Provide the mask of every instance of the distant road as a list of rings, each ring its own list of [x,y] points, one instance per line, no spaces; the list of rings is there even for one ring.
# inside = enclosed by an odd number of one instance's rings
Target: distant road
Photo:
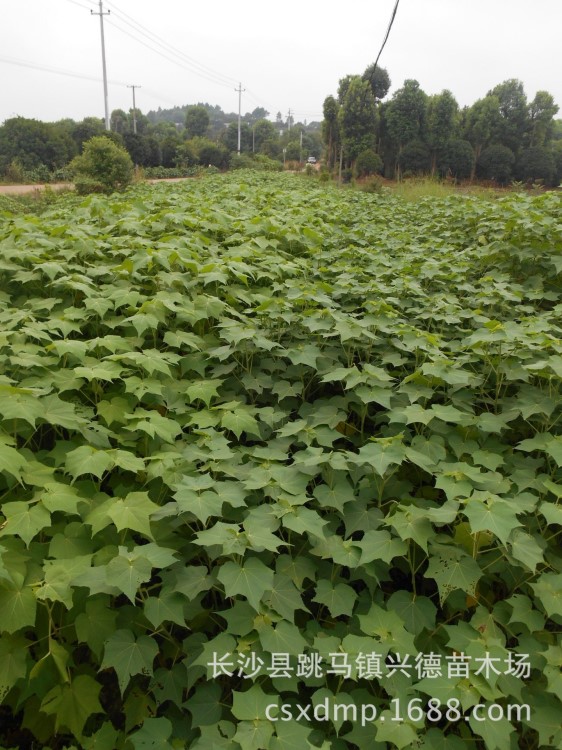
[[[53,190],[59,190],[71,188],[74,186],[69,183],[52,183],[47,185],[43,184],[11,185],[0,185],[0,194],[19,194],[32,193],[36,191],[40,191],[44,189],[48,186]]]
[[[48,187],[55,191],[66,189],[73,189],[74,185],[71,183],[50,183],[48,184],[37,184],[15,185],[0,185],[0,194],[13,194],[11,195],[31,193],[42,190]],[[191,179],[193,179],[188,177],[181,177],[177,178],[170,178],[150,179],[145,181],[153,184],[163,182],[179,182]]]

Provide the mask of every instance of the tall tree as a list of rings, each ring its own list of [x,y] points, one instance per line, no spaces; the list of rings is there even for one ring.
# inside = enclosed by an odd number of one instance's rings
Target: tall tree
[[[418,139],[422,139],[425,133],[427,108],[427,96],[416,80],[408,79],[404,83],[401,89],[397,90],[388,104],[385,114],[388,134],[397,146],[396,168],[398,168],[401,152],[408,143]]]
[[[374,148],[377,119],[377,107],[369,84],[358,76],[354,76],[349,82],[338,114],[338,118],[341,136],[341,144],[346,162],[352,166],[359,154],[364,151]]]
[[[488,95],[473,104],[467,111],[465,115],[464,130],[464,136],[471,144],[475,153],[475,166],[482,151],[499,138],[501,123],[501,117],[499,109],[499,100],[496,96]],[[474,166],[471,177],[474,178],[475,170]]]
[[[529,144],[531,148],[544,146],[547,142],[551,140],[554,130],[554,116],[558,113],[559,108],[555,103],[552,95],[545,91],[538,91],[533,100],[529,105],[529,117],[530,121]]]
[[[210,123],[210,118],[206,108],[200,105],[194,105],[189,107],[188,108],[185,117],[185,122],[186,134],[189,139],[197,136],[205,136]]]
[[[499,142],[515,153],[523,146],[525,134],[529,126],[529,117],[527,101],[522,82],[515,79],[509,79],[498,85],[488,94],[497,97],[499,103],[500,123]]]
[[[459,109],[458,104],[450,90],[444,90],[441,94],[430,96],[428,100],[427,115],[427,129],[426,142],[429,147],[431,156],[431,174],[435,174],[438,158],[443,154],[448,142],[457,135],[459,120]]]
[[[324,119],[322,123],[322,136],[326,149],[326,160],[328,169],[333,169],[336,163],[340,137],[339,131],[338,118],[339,104],[333,96],[329,96],[324,100],[323,109]]]

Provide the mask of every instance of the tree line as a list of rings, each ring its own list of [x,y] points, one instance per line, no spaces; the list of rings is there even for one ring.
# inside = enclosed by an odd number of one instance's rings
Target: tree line
[[[528,182],[540,181],[549,186],[558,185],[562,179],[562,120],[554,120],[559,109],[550,93],[539,90],[532,101],[528,101],[522,83],[515,79],[506,80],[496,86],[471,106],[461,108],[452,93],[447,90],[435,95],[425,94],[417,80],[407,79],[390,99],[386,99],[391,83],[388,71],[371,65],[360,75],[348,75],[340,80],[336,96],[330,95],[324,101],[322,131],[327,164],[330,170],[340,169],[345,176],[380,173],[390,178],[399,178],[404,175],[428,174],[457,179],[476,178],[505,184],[512,180]]]
[[[126,149],[135,165],[149,169],[180,173],[199,165],[216,167],[222,169],[232,166],[242,166],[253,156],[264,164],[274,163],[279,166],[285,160],[301,160],[312,154],[319,158],[322,147],[319,123],[299,123],[283,119],[279,112],[275,122],[269,121],[266,109],[259,107],[243,116],[241,124],[241,157],[238,157],[238,115],[223,112],[220,107],[204,103],[143,114],[140,110],[114,110],[110,117],[110,131],[106,131],[103,118],[89,117],[77,122],[69,118],[52,123],[21,117],[7,119],[0,128],[0,180],[14,182],[62,180],[69,178],[67,168],[72,159],[81,154],[85,143],[95,136],[105,135]]]

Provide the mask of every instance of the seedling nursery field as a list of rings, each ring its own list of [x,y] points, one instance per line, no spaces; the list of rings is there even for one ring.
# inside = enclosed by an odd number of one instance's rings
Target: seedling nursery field
[[[212,176],[179,184],[138,187],[114,196],[62,197],[40,215],[0,214],[0,736],[1,747],[102,750],[334,750],[437,749],[513,750],[562,747],[562,554],[562,241],[559,194],[513,194],[494,200],[463,196],[407,202],[388,192],[373,194],[324,186],[311,177],[247,173]]]

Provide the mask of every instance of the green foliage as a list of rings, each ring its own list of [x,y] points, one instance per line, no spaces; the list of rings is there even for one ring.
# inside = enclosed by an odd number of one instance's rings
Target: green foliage
[[[387,191],[368,195],[293,176],[246,171],[179,183],[134,186],[124,195],[63,198],[39,217],[0,214],[0,676],[1,746],[122,750],[150,748],[255,750],[399,748],[559,748],[560,740],[562,453],[561,235],[559,194],[512,195],[488,202],[460,195],[411,203]],[[477,722],[474,706],[504,711],[500,721]],[[421,671],[418,654],[430,655],[445,671]],[[469,670],[448,675],[447,663],[460,664],[461,654]],[[506,709],[529,705],[520,717]]]
[[[369,83],[375,101],[379,101],[385,98],[391,86],[391,81],[387,70],[379,66],[375,67],[374,63],[367,67],[362,76],[363,80]]]
[[[401,150],[398,161],[401,172],[406,175],[427,174],[430,170],[431,155],[428,146],[421,140],[412,140]]]
[[[81,194],[92,192],[99,192],[108,193],[122,189],[131,183],[134,170],[132,160],[127,152],[105,136],[96,136],[85,143],[83,153],[72,161],[69,168],[73,174],[77,191]]]
[[[354,162],[360,153],[374,146],[377,115],[375,101],[369,83],[363,80],[358,76],[353,76],[347,83],[338,114],[339,131],[346,158]]]
[[[185,116],[185,126],[187,138],[190,139],[197,136],[202,137],[206,135],[210,122],[209,115],[205,107],[198,105],[188,107]]]
[[[382,172],[383,164],[381,157],[372,149],[368,149],[359,154],[355,163],[355,172],[358,177],[364,177],[373,175]]]
[[[493,180],[500,184],[505,184],[509,182],[512,176],[515,159],[513,152],[506,146],[499,144],[494,144],[484,149],[478,158],[477,167],[478,176],[483,179]]]
[[[460,139],[452,139],[445,144],[439,156],[437,164],[440,174],[444,176],[451,176],[458,180],[470,177],[474,167],[474,152],[471,144],[467,141]]]
[[[553,186],[557,184],[557,168],[553,150],[543,147],[533,147],[522,151],[517,160],[515,171],[517,179],[526,182],[540,181],[549,186]]]

